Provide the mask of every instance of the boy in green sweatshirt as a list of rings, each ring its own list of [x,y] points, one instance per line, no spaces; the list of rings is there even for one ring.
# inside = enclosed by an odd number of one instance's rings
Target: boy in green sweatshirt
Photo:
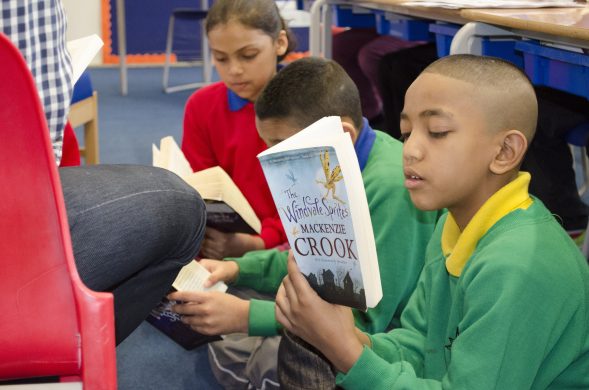
[[[528,194],[529,173],[519,172],[519,166],[536,127],[537,105],[533,88],[523,73],[511,64],[495,58],[461,55],[442,58],[428,67],[407,91],[400,127],[405,141],[403,152],[405,183],[416,206],[423,210],[447,208],[449,213],[441,218],[427,249],[426,262],[415,291],[401,317],[401,327],[386,333],[371,335],[356,331],[349,309],[323,302],[308,285],[293,259],[289,259],[288,273],[277,295],[277,319],[288,329],[318,348],[338,369],[338,386],[351,389],[552,389],[589,388],[589,269],[579,250],[540,201]]]
[[[347,74],[337,63],[317,58],[307,58],[296,61],[282,69],[270,82],[256,102],[257,128],[269,147],[289,137],[324,116],[341,115],[343,128],[351,135],[362,173],[374,232],[384,297],[376,307],[365,312],[355,310],[353,315],[357,327],[369,333],[381,332],[399,325],[400,314],[414,288],[422,268],[426,246],[432,234],[439,215],[437,211],[420,211],[415,208],[403,184],[402,157],[402,144],[386,134],[371,128],[362,116],[357,88]],[[273,300],[243,299],[230,294],[185,292],[175,293],[169,297],[188,303],[174,307],[176,311],[184,315],[184,320],[199,332],[211,334],[246,333],[252,336],[276,336],[279,328],[275,318],[275,304]],[[242,336],[231,336],[220,342],[211,344],[212,365],[221,367],[217,378],[228,387],[235,378],[225,372],[230,370],[241,379],[246,379],[256,388],[262,387],[264,378],[276,382],[275,370],[278,342],[276,338],[246,338]],[[222,280],[235,286],[252,288],[260,292],[275,294],[287,270],[287,251],[269,250],[251,252],[240,258],[229,261],[200,260],[212,273],[209,279],[210,284]],[[234,360],[226,355],[241,356]],[[270,368],[254,368],[259,365]]]

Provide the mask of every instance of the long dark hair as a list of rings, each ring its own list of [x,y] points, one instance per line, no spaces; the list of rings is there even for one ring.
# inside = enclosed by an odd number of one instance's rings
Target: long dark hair
[[[235,20],[247,27],[261,30],[275,40],[277,39],[281,30],[286,31],[288,42],[288,46],[284,55],[278,57],[279,62],[290,52],[296,47],[296,40],[293,33],[287,26],[280,14],[277,6],[274,0],[216,0],[208,11],[206,22],[206,30],[207,34],[219,24],[226,24],[231,20]]]

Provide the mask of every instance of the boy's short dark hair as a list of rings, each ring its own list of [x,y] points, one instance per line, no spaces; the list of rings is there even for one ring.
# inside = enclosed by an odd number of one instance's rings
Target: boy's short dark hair
[[[298,126],[303,128],[326,116],[338,116],[351,118],[354,125],[358,130],[362,128],[363,123],[360,99],[357,87],[341,66],[333,61],[320,58],[302,58],[288,65],[280,71],[267,85],[256,101],[255,106],[256,115],[260,120],[271,119],[285,119]]]

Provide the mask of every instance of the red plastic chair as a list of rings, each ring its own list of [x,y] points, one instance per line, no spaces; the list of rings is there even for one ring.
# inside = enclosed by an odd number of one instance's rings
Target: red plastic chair
[[[20,53],[4,35],[0,34],[0,56],[2,64],[0,75],[0,311],[0,381],[20,378],[59,377],[61,382],[80,381],[85,389],[116,389],[116,371],[113,302],[112,294],[94,292],[85,287],[76,271],[60,182],[50,143],[46,122],[32,77]]]

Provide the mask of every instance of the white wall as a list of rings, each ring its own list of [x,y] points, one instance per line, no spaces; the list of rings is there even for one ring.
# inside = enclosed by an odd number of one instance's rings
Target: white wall
[[[102,38],[101,23],[101,4],[100,0],[62,0],[66,12],[68,25],[67,38],[69,40],[78,38],[93,34],[96,34]],[[100,52],[92,62],[91,64],[94,65],[102,64],[102,52]]]

